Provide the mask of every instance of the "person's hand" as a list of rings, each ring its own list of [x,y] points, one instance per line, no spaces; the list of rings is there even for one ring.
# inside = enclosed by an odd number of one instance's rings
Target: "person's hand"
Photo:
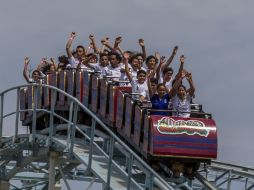
[[[41,58],[40,64],[47,64],[47,59],[48,58],[45,57]]]
[[[92,42],[93,41],[95,40],[95,36],[91,34],[90,33],[89,38]]]
[[[145,46],[144,39],[140,38],[138,41],[139,45],[142,47],[144,47]]]
[[[117,46],[122,42],[122,38],[123,37],[120,36],[116,37],[115,42],[116,47]]]
[[[92,43],[90,43],[88,47],[89,48],[94,49],[94,44]]]
[[[185,57],[186,56],[182,55],[180,57],[180,63],[184,63],[185,61]]]
[[[186,76],[187,81],[188,80],[192,80],[192,74],[191,73],[187,73]]]
[[[72,32],[70,35],[70,38],[74,39],[76,36],[76,32]]]
[[[182,79],[185,78],[188,73],[186,70],[182,70],[182,73],[181,71],[180,75]]]
[[[30,61],[29,57],[25,57],[25,65],[27,65],[31,62]]]
[[[107,37],[103,38],[101,41],[102,45],[104,45],[108,44],[109,38]]]
[[[176,54],[178,50],[178,46],[175,46],[173,50],[173,54],[175,55]]]
[[[127,60],[129,59],[130,55],[128,52],[124,52],[123,55],[124,59]]]
[[[160,59],[160,55],[159,52],[155,52],[155,56],[157,63]]]
[[[165,61],[165,56],[161,56],[160,59],[160,63],[164,63]]]
[[[55,59],[51,57],[50,60],[52,63],[55,63]]]

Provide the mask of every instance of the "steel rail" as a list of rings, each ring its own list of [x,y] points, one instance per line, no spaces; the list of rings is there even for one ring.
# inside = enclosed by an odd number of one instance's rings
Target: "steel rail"
[[[72,96],[64,91],[56,87],[44,84],[27,84],[25,85],[21,85],[10,88],[0,93],[1,99],[2,99],[1,104],[1,113],[2,115],[3,113],[3,102],[4,104],[3,98],[5,94],[13,90],[24,88],[26,88],[30,86],[34,87],[38,90],[38,87],[42,87],[50,89],[62,94],[69,98],[71,100],[75,102],[78,106],[82,108],[84,112],[85,112],[92,118],[96,121],[96,123],[100,125],[111,137],[115,142],[117,142],[124,147],[126,151],[127,151],[132,155],[133,155],[134,159],[142,164],[147,170],[150,174],[151,175],[158,179],[153,181],[158,184],[155,185],[157,185],[164,189],[168,189],[173,190],[173,188],[158,174],[141,158],[128,146],[117,136],[99,119],[96,115],[85,106],[76,98]],[[36,110],[37,105],[33,105],[33,120],[35,120]],[[35,136],[35,129],[36,121],[33,121],[33,139]],[[0,133],[2,130],[3,118],[0,114],[1,127],[0,125]],[[37,95],[37,93],[35,93],[35,98]],[[1,136],[2,138],[2,134],[0,134]]]

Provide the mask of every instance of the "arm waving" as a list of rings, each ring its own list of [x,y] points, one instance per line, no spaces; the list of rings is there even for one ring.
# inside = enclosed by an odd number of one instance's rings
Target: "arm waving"
[[[73,31],[70,35],[70,37],[67,42],[66,46],[66,50],[68,58],[71,58],[72,56],[71,48],[70,50],[73,41],[76,36],[76,33],[74,32]]]
[[[178,46],[175,46],[171,55],[166,62],[166,63],[161,66],[161,70],[163,70],[171,64],[178,50]]]

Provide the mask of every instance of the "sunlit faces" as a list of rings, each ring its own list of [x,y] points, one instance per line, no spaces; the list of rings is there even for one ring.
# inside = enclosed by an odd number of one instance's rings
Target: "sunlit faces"
[[[84,48],[80,47],[77,47],[76,50],[76,54],[78,58],[81,58],[84,54],[85,53]]]
[[[137,55],[137,57],[138,60],[141,68],[143,65],[144,60],[142,56],[140,54],[138,57]]]
[[[155,68],[156,64],[156,59],[155,58],[151,58],[147,61],[147,65],[148,69],[152,69],[151,70]]]
[[[131,63],[133,70],[135,70],[136,71],[141,69],[141,66],[139,61],[136,57],[135,59],[133,59]]]
[[[169,71],[165,73],[163,77],[163,80],[167,82],[171,80],[173,73],[172,71]]]
[[[112,67],[114,68],[118,67],[120,62],[117,58],[116,55],[110,55],[110,62]]]
[[[139,84],[143,84],[146,80],[146,74],[144,73],[138,73],[137,78],[137,80]]]
[[[108,65],[109,61],[108,56],[104,55],[106,56],[101,56],[100,59],[100,64],[102,67],[106,67]]]
[[[157,88],[157,92],[159,97],[162,98],[166,92],[166,88],[163,84],[159,84]]]
[[[89,62],[92,63],[97,63],[97,56],[95,55],[91,55],[89,58]]]
[[[186,88],[183,86],[179,86],[178,89],[177,94],[180,99],[184,99],[186,95]]]
[[[32,74],[32,78],[34,81],[38,81],[40,76],[40,75],[39,71],[34,71]]]

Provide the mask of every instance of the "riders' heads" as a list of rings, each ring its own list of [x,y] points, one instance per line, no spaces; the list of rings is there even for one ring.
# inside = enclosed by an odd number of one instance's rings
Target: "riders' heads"
[[[34,81],[38,81],[40,77],[40,72],[38,70],[34,70],[32,73],[32,77]]]
[[[146,72],[143,70],[139,70],[137,73],[137,80],[139,84],[143,84],[146,80]]]
[[[110,52],[109,55],[110,63],[113,68],[114,68],[118,67],[120,62],[121,62],[121,58],[120,54],[119,54],[116,52]]]
[[[163,76],[163,80],[166,81],[166,82],[171,80],[173,73],[173,69],[169,67],[165,67],[167,68],[164,68],[162,72]]]
[[[109,62],[108,55],[106,54],[100,54],[100,65],[104,67],[106,67],[107,66]]]
[[[178,88],[177,93],[178,97],[182,99],[185,97],[187,92],[186,91],[186,87],[184,85],[180,85]]]
[[[155,78],[151,78],[150,81],[152,90],[154,94],[155,94],[157,90],[158,80]]]
[[[134,70],[136,71],[141,69],[141,66],[137,56],[135,55],[131,57],[130,62],[133,69]]]
[[[136,55],[141,67],[143,66],[144,59],[142,54],[140,53],[136,54]]]
[[[76,50],[77,58],[81,58],[84,54],[85,56],[85,49],[82,45],[78,45],[80,46],[77,46]]]
[[[157,85],[157,92],[159,97],[162,98],[166,92],[166,88],[164,84],[162,83],[161,83]]]
[[[157,61],[156,63],[156,59],[155,56],[151,55],[146,58],[146,62],[148,69],[154,70],[153,69],[155,68]]]

